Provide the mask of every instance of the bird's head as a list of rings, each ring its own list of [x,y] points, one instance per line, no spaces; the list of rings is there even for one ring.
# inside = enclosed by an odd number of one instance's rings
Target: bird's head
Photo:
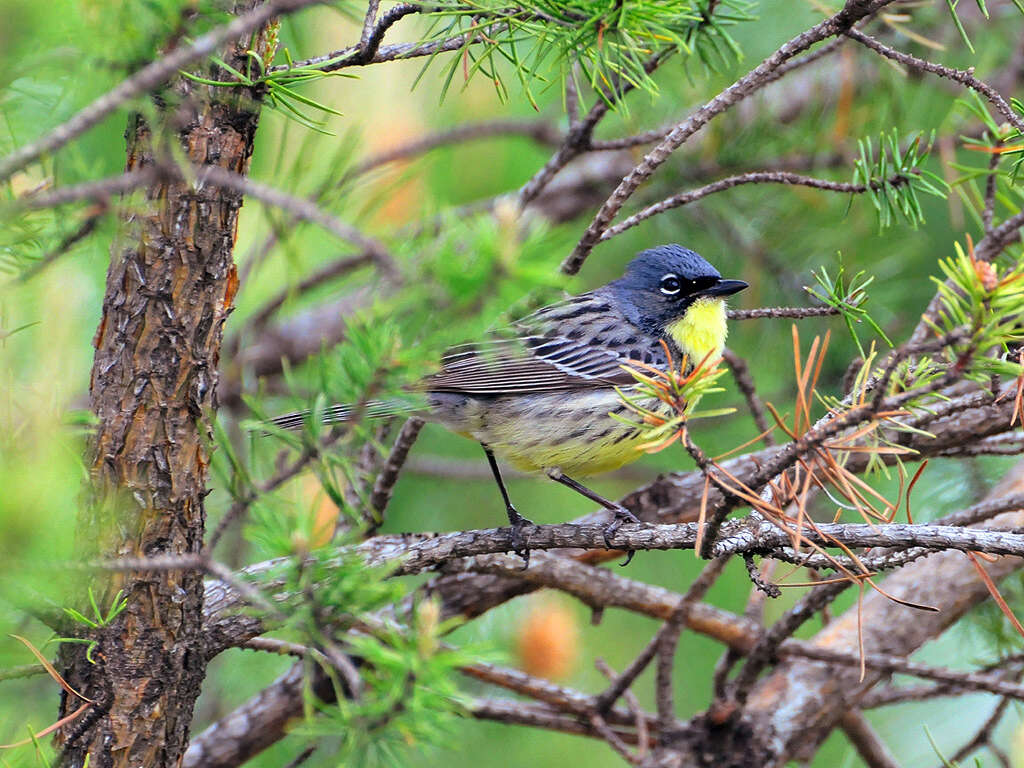
[[[720,354],[725,342],[725,309],[724,298],[749,286],[746,282],[723,278],[711,264],[694,251],[671,243],[643,251],[630,262],[623,277],[613,282],[610,286],[625,316],[634,324],[651,333],[668,337],[695,362],[710,352]]]

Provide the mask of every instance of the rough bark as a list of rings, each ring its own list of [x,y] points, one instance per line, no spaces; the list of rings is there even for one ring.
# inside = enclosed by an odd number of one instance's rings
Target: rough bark
[[[112,251],[91,379],[91,407],[98,421],[89,456],[90,489],[78,522],[82,555],[114,556],[199,553],[203,542],[210,414],[216,409],[217,370],[224,321],[231,308],[238,281],[232,256],[241,194],[212,186],[194,187],[176,177],[158,175],[138,208],[124,216],[122,231]],[[57,737],[64,765],[117,766],[177,766],[188,742],[191,714],[206,669],[201,630],[203,587],[201,572],[123,573],[92,585],[104,607],[122,590],[128,606],[109,626],[87,631],[80,624],[68,629],[97,643],[88,660],[85,645],[64,645],[61,661],[67,680],[96,703],[84,716],[62,728]],[[127,134],[127,171],[156,167],[173,156],[173,144],[192,165],[212,164],[242,174],[248,170],[258,118],[259,94],[239,89],[214,89],[179,78],[157,99],[162,125],[152,127],[138,114],[130,119]],[[220,54],[236,68],[245,69],[244,50],[254,43],[248,35]],[[262,0],[247,0],[232,7],[237,14],[251,9]],[[80,702],[68,698],[61,703],[62,716],[78,708]],[[210,68],[203,76],[227,79],[227,73]],[[259,33],[254,48],[266,46],[264,33]]]

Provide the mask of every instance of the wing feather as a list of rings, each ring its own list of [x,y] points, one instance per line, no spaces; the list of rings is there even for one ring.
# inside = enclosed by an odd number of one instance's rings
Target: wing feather
[[[459,345],[451,348],[442,359],[441,371],[425,380],[426,391],[486,395],[522,394],[612,387],[631,384],[635,380],[620,367],[630,357],[614,347],[592,342],[595,332],[594,323],[586,324],[586,314],[594,312],[597,327],[607,330],[610,307],[605,299],[586,293],[560,305],[545,308],[505,330],[505,335],[480,343]],[[571,327],[586,330],[576,338],[567,337],[567,319],[575,320]],[[629,325],[623,318],[618,324]]]

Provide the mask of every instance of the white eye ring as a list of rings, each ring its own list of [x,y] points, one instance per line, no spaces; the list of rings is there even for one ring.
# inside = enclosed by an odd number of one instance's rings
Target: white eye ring
[[[666,273],[661,279],[661,284],[660,289],[663,294],[668,295],[676,295],[681,291],[682,285],[677,275],[673,273]],[[669,283],[674,282],[674,288],[670,287],[666,287],[666,283]]]

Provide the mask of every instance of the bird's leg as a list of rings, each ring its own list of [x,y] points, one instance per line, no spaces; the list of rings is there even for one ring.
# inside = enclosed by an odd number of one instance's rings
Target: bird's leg
[[[606,499],[580,483],[567,476],[559,469],[554,466],[545,470],[549,478],[574,490],[582,495],[614,513],[613,519],[605,528],[603,533],[606,546],[610,549],[614,549],[610,542],[610,538],[621,526],[624,522],[637,523],[641,522],[639,518],[620,504]],[[630,562],[635,554],[635,550],[627,550],[627,559],[620,565],[625,566]]]
[[[524,561],[524,570],[529,566],[529,551],[528,544],[522,532],[524,527],[535,525],[532,521],[522,516],[514,507],[511,502],[493,453],[487,446],[482,446],[488,459],[489,464],[505,505],[509,521],[512,528],[512,535],[514,552],[522,557]]]

